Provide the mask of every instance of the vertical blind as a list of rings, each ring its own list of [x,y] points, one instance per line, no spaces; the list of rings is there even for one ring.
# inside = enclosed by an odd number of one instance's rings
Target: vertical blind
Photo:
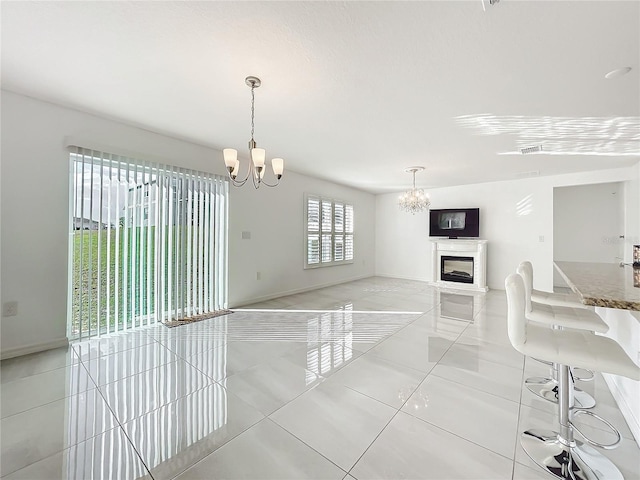
[[[201,315],[225,308],[227,303],[227,213],[228,183],[222,176],[143,161],[73,146],[70,156],[71,172],[70,291],[69,338],[84,338],[132,328],[138,326]]]
[[[353,205],[340,201],[308,195],[305,197],[306,227],[306,253],[305,266],[309,268],[319,266],[353,262],[354,254],[354,210]]]

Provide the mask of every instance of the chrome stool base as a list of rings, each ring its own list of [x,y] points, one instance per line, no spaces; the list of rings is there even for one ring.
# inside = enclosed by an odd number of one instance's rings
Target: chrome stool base
[[[574,439],[570,447],[559,441],[557,432],[546,430],[531,429],[524,432],[521,437],[521,444],[524,450],[531,459],[548,473],[560,479],[567,480],[624,480],[621,472],[609,459],[590,446]]]
[[[530,391],[536,395],[544,399],[553,403],[558,403],[558,382],[550,378],[540,377],[531,377],[526,380],[525,384]],[[593,408],[596,404],[595,399],[588,393],[574,387],[573,394],[574,404],[575,408],[584,409],[588,409]]]

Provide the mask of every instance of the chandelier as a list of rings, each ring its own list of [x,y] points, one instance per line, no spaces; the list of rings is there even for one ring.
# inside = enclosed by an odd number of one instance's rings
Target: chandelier
[[[416,172],[424,170],[424,167],[418,166],[406,168],[405,171],[413,174],[413,187],[399,197],[399,205],[400,209],[413,214],[421,212],[429,208],[430,204],[429,196],[421,189],[416,189],[416,185],[415,178]]]
[[[262,184],[270,187],[274,187],[278,185],[283,173],[284,167],[284,160],[281,158],[275,158],[271,160],[271,165],[276,181],[273,185],[264,181],[265,169],[265,158],[266,154],[265,149],[260,148],[256,148],[256,143],[254,139],[254,105],[255,101],[254,90],[261,85],[261,81],[258,77],[252,76],[247,76],[245,82],[251,89],[251,138],[248,144],[250,159],[247,173],[241,181],[237,179],[240,167],[240,163],[237,157],[237,150],[230,148],[223,149],[224,162],[233,185],[239,187],[243,186],[251,178],[255,189],[259,188]]]

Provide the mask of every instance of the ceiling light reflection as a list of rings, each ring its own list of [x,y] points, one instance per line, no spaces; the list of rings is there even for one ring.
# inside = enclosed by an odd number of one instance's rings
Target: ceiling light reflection
[[[516,150],[499,153],[503,155],[522,155],[520,149],[536,144],[542,145],[542,152],[537,154],[556,155],[635,156],[640,154],[640,117],[635,116],[623,117],[561,117],[541,116],[537,117],[517,116],[501,116],[489,114],[459,116],[455,118],[459,125],[474,130],[476,135],[493,135],[510,134],[516,136]]]

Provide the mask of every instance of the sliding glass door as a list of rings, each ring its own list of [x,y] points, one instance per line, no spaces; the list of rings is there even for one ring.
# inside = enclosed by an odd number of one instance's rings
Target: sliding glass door
[[[136,160],[106,153],[74,147],[70,155],[71,169],[69,315],[69,338],[85,338],[127,329],[160,321],[176,320],[214,312],[227,307],[227,212],[228,182],[221,176]]]

